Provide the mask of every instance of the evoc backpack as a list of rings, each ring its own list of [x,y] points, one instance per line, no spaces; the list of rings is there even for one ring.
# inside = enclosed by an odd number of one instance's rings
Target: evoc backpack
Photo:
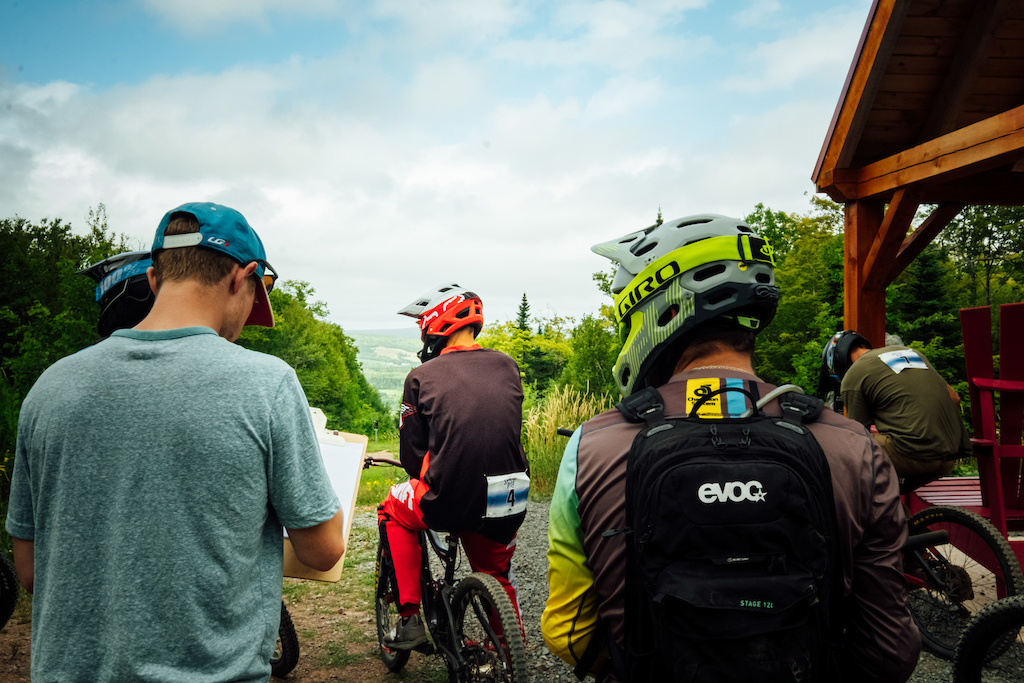
[[[836,667],[833,607],[841,598],[836,567],[835,518],[830,471],[822,449],[805,425],[821,414],[821,400],[798,393],[771,392],[760,405],[781,394],[782,417],[765,416],[756,402],[756,384],[748,382],[749,389],[729,388],[706,392],[683,419],[665,419],[662,398],[653,387],[632,395],[616,407],[631,421],[646,423],[628,453],[625,496],[627,537],[625,651],[615,655],[620,681],[754,682],[840,680]],[[724,409],[715,418],[699,417],[702,407],[718,395],[717,404],[734,403],[737,391],[750,398],[750,417],[730,417]]]

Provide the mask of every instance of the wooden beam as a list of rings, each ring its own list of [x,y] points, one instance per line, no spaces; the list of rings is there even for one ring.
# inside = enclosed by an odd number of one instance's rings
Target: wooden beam
[[[844,242],[844,315],[846,329],[855,329],[877,348],[884,344],[885,315],[885,289],[868,289],[863,286],[861,268],[882,223],[884,206],[882,200],[862,200],[846,204],[844,211],[845,219]]]
[[[889,276],[896,254],[906,235],[920,205],[913,192],[901,187],[896,193],[886,209],[883,219],[872,241],[870,249],[861,266],[861,281],[863,289],[884,291],[888,283],[892,281]]]
[[[903,242],[895,258],[895,262],[887,277],[886,286],[892,283],[939,233],[966,205],[965,203],[939,204],[933,211]]]
[[[923,142],[955,130],[965,102],[973,90],[981,71],[981,66],[987,57],[995,41],[995,32],[1007,14],[1012,3],[995,0],[974,0],[973,12],[961,37],[957,49],[943,83],[937,91],[939,95],[936,99],[928,119],[921,130],[918,142]]]
[[[818,180],[822,172],[849,165],[876,92],[884,74],[886,63],[900,34],[900,26],[910,4],[910,0],[875,0],[863,32],[829,128],[811,178],[821,188],[822,184]]]
[[[855,199],[863,199],[893,191],[899,188],[926,181],[946,181],[993,168],[1014,161],[1024,155],[1024,104],[1012,109],[858,169],[836,169],[832,175],[833,184],[856,184]]]

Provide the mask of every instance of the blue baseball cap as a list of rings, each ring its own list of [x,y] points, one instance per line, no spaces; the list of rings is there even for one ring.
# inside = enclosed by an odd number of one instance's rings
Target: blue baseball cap
[[[264,247],[258,235],[238,211],[225,206],[207,202],[195,202],[184,204],[167,212],[158,226],[151,251],[154,256],[159,250],[186,247],[199,246],[219,251],[229,256],[244,266],[252,262],[257,263],[256,274],[263,286],[257,287],[252,311],[245,325],[275,326],[268,294],[278,276],[272,266],[267,262]],[[175,215],[183,213],[193,215],[200,225],[200,232],[164,236],[164,232]]]

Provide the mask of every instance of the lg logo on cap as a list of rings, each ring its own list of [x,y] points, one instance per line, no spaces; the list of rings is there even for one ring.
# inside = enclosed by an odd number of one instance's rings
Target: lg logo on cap
[[[761,483],[755,479],[745,483],[736,481],[723,484],[712,482],[701,485],[698,490],[698,497],[703,503],[708,504],[719,502],[741,502],[745,501],[756,502],[764,501],[766,494]]]
[[[221,246],[229,246],[229,242],[225,239],[214,237],[208,237],[207,242]]]

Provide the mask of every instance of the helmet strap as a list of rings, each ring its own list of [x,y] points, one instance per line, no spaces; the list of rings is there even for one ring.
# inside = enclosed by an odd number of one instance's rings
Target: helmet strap
[[[420,359],[421,363],[426,362],[438,356],[444,348],[446,344],[447,337],[432,335],[424,335],[424,347],[417,353],[417,357]]]

